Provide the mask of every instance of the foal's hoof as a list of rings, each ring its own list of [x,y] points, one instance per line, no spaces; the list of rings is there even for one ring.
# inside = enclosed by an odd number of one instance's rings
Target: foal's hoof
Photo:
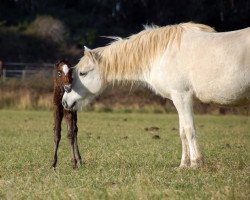
[[[84,163],[86,162],[82,161],[82,159],[80,159],[76,161],[76,164],[74,161],[72,165],[73,165],[73,169],[74,169],[82,167],[82,165],[86,164]]]
[[[56,168],[56,166],[57,162],[53,160],[50,168],[55,170]]]
[[[77,165],[79,168],[82,167],[82,161],[80,160],[78,160]]]
[[[77,160],[76,159],[72,159],[71,163],[72,161],[72,167],[73,169],[77,169]]]
[[[84,165],[85,163],[84,159],[82,160],[83,159],[79,159],[78,162],[79,167]]]

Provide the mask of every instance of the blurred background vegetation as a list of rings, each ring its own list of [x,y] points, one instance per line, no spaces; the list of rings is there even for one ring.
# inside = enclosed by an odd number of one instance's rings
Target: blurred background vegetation
[[[46,62],[53,62],[60,57],[65,56],[75,61],[79,59],[83,45],[86,45],[92,48],[105,44],[109,41],[98,36],[115,35],[124,37],[141,30],[143,24],[150,24],[165,25],[191,21],[208,24],[213,27],[218,31],[228,31],[243,28],[250,25],[250,0],[181,0],[179,1],[169,0],[75,0],[0,0],[0,59],[7,61],[35,62],[39,61]]]
[[[0,59],[4,62],[42,62],[53,63],[62,58],[66,58],[75,65],[82,55],[83,45],[93,48],[107,44],[110,40],[99,36],[118,36],[125,37],[142,30],[144,24],[167,25],[190,21],[207,24],[213,27],[218,31],[229,31],[247,27],[250,25],[250,0],[178,0],[180,1],[169,0],[73,0],[0,0]],[[34,82],[30,81],[23,83],[17,80],[10,80],[5,83],[1,82],[0,89],[1,94],[0,101],[0,107],[13,106],[16,99],[11,99],[10,94],[7,103],[4,99],[9,95],[2,95],[6,92],[16,94],[18,93],[27,99],[29,95],[31,99],[27,105],[21,107],[34,107],[34,102],[42,101],[43,97],[51,96],[52,90],[52,81],[40,79],[36,77]],[[127,88],[112,91],[108,90],[99,100],[107,111],[111,109],[116,102],[122,102],[126,106],[135,104],[131,109],[135,107],[140,108],[141,104],[154,105],[158,105],[156,112],[160,110],[166,111],[166,104],[172,104],[140,88],[129,94]],[[202,113],[208,110],[220,110],[203,105],[199,107]],[[43,83],[46,82],[43,86],[37,86],[38,83]],[[50,107],[50,100],[44,104]],[[249,106],[243,111],[249,113]]]

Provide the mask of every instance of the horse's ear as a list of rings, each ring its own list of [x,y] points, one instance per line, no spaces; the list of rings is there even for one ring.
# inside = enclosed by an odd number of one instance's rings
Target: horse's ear
[[[84,54],[91,51],[91,49],[87,48],[89,47],[84,46]]]
[[[100,57],[99,53],[98,53],[94,51],[90,51],[86,52],[86,56],[87,54],[88,56],[91,60],[93,63],[97,64],[99,62],[100,58]]]
[[[85,46],[84,47],[84,55],[89,57],[93,63],[94,63],[98,62],[100,58],[99,54],[95,51],[92,50]]]

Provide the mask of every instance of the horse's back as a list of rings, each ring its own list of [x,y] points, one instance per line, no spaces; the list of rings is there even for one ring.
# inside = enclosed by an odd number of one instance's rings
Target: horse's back
[[[246,28],[238,31],[219,33],[195,33],[191,40],[186,42],[187,44],[193,42],[185,58],[186,63],[192,88],[196,97],[204,102],[212,102],[225,105],[241,105],[250,103],[250,28]]]

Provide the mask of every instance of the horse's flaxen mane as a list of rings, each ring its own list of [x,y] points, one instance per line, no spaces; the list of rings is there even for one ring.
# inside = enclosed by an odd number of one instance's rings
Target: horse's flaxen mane
[[[93,50],[91,50],[91,54],[86,54],[86,56],[90,55],[93,59],[93,55],[103,75],[103,79],[106,80],[108,76],[112,76],[116,80],[125,80],[138,75],[142,73],[149,68],[150,65],[157,56],[162,55],[163,51],[168,47],[171,47],[174,43],[179,46],[181,42],[182,32],[189,30],[198,30],[208,32],[214,32],[215,30],[209,26],[201,24],[189,23],[182,23],[182,24],[160,27],[153,25],[149,26],[145,26],[145,30],[142,31],[127,38],[117,40],[104,47],[97,48]]]

